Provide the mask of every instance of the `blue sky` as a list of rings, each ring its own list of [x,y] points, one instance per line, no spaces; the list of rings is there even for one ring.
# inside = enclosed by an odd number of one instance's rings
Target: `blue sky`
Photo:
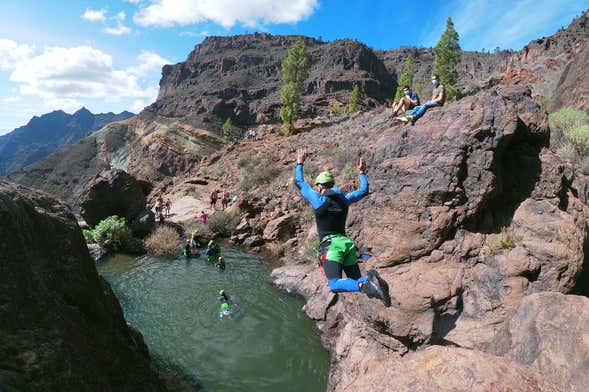
[[[556,0],[491,1],[475,0],[423,1],[412,4],[400,1],[322,0],[55,0],[0,0],[0,135],[24,124],[33,116],[59,109],[72,113],[83,105],[94,112],[131,110],[137,112],[155,100],[162,64],[183,61],[191,50],[208,35],[228,35],[259,31],[275,34],[302,34],[329,40],[344,38],[355,38],[376,49],[390,49],[402,46],[434,46],[443,30],[447,16],[453,17],[463,50],[493,49],[497,47],[519,49],[533,39],[553,34],[558,28],[565,26],[588,5],[585,0]]]

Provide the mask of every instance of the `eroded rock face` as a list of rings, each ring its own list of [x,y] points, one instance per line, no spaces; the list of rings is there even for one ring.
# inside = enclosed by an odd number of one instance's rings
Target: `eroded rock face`
[[[551,292],[543,292],[525,297],[505,323],[504,327],[498,334],[489,347],[490,351],[524,365],[528,365],[539,372],[550,376],[550,380],[563,390],[572,391],[585,391],[589,383],[589,345],[586,327],[589,322],[589,299],[585,297],[569,295]]]
[[[167,389],[151,362],[141,334],[127,325],[120,306],[109,285],[97,273],[78,225],[68,207],[48,195],[0,180],[0,214],[2,221],[0,228],[0,359],[0,390],[46,391],[51,390],[129,390],[162,391]]]
[[[144,210],[146,203],[146,197],[151,187],[149,183],[138,180],[124,171],[115,169],[101,172],[86,184],[81,199],[81,214],[84,219],[89,225],[93,226],[97,225],[100,221],[110,216],[115,215],[126,218],[127,222],[131,222]]]
[[[556,89],[547,108],[548,112],[552,112],[563,107],[581,108],[589,113],[589,84],[587,81],[587,64],[589,64],[589,40],[579,52],[575,54],[574,58],[565,68],[559,81]]]
[[[511,360],[476,351],[457,348],[437,347],[430,347],[422,351],[405,356],[401,362],[393,362],[389,359],[383,358],[376,362],[367,373],[361,375],[352,382],[339,390],[346,391],[367,391],[374,392],[397,391],[434,392],[467,391],[477,392],[498,391],[549,392],[565,391],[552,384],[549,375],[518,364]]]
[[[467,359],[481,385],[492,385],[509,362],[499,369],[485,368],[482,351],[487,349],[509,315],[527,295],[547,290],[568,293],[576,289],[585,258],[589,210],[583,201],[585,178],[547,148],[549,136],[545,114],[533,100],[529,89],[516,85],[496,87],[429,112],[413,127],[391,125],[383,114],[365,120],[375,124],[368,133],[361,129],[362,119],[354,119],[347,125],[323,129],[320,136],[339,144],[342,128],[349,131],[344,140],[359,138],[360,151],[373,151],[368,160],[371,195],[350,208],[348,234],[360,245],[369,248],[375,257],[361,264],[362,271],[375,267],[389,283],[393,306],[386,308],[380,302],[356,293],[331,294],[321,273],[314,265],[293,265],[274,270],[273,279],[280,286],[308,297],[305,310],[318,324],[326,344],[334,350],[331,384],[334,390],[371,390],[379,376],[371,370],[376,355],[391,359],[382,371],[400,368],[415,349],[431,344],[449,344],[478,350],[475,357]],[[562,390],[544,382],[536,370],[519,368],[505,379],[506,384],[524,382],[533,390]],[[454,385],[444,384],[442,379],[429,381],[443,390],[468,390],[471,380],[467,378]],[[419,380],[417,375],[392,384],[381,390],[398,390]],[[301,135],[300,145],[322,148],[321,141]],[[415,375],[428,366],[429,358],[416,356]],[[362,378],[362,383],[348,387],[357,376]],[[436,390],[417,383],[420,390]],[[288,205],[290,210],[298,208],[294,201]],[[317,167],[328,164],[318,158]],[[448,370],[451,374],[458,375],[459,370]]]
[[[228,37],[208,37],[191,52],[185,62],[172,65],[166,65],[163,69],[158,100],[145,111],[168,117],[183,117],[191,114],[196,125],[221,123],[230,117],[235,124],[263,123],[278,120],[281,63],[290,48],[300,36],[275,36],[264,33]],[[302,110],[304,118],[327,114],[332,103],[345,104],[354,85],[358,85],[361,93],[360,105],[374,107],[394,94],[396,86],[385,66],[372,50],[358,41],[342,40],[325,43],[311,38],[303,37],[311,62],[311,69],[302,92]]]

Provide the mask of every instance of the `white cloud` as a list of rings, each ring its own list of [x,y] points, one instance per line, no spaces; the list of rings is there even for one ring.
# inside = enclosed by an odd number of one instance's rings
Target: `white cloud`
[[[141,0],[124,0],[127,2],[133,4],[139,4]]]
[[[108,34],[118,36],[126,34],[130,34],[131,30],[130,28],[120,23],[115,27],[106,27],[102,30]]]
[[[3,99],[2,100],[2,101],[8,103],[12,103],[17,102],[21,100],[21,97],[19,96],[9,96],[11,97],[7,97]]]
[[[125,21],[126,15],[124,11],[120,11],[115,17],[115,19],[121,22]]]
[[[185,31],[180,33],[180,36],[185,36],[197,38],[200,38],[209,36],[211,34],[207,31],[197,32],[187,31]]]
[[[238,23],[251,27],[255,27],[261,24],[294,23],[310,16],[317,6],[317,0],[242,0],[238,1],[228,0],[150,0],[149,5],[139,9],[134,18],[135,23],[144,26],[150,26],[169,27],[176,24],[181,25],[187,25],[194,24],[208,20],[223,26],[228,29]]]
[[[0,39],[0,70],[9,70],[13,69],[15,65],[35,52],[35,47],[30,45],[21,45],[14,41],[5,39]]]
[[[157,81],[162,64],[169,61],[153,52],[143,52],[137,57],[138,65],[124,69],[118,69],[113,66],[112,56],[90,46],[78,46],[69,48],[55,47],[46,48],[42,54],[30,57],[16,64],[9,78],[14,82],[19,83],[19,90],[21,94],[41,97],[48,108],[74,109],[80,107],[83,99],[98,98],[110,102],[119,102],[122,98],[153,99],[157,96]],[[140,79],[146,81],[140,83]]]
[[[104,9],[95,10],[87,8],[84,13],[81,16],[82,19],[92,22],[104,22],[106,19],[106,10]]]
[[[143,100],[135,100],[132,105],[131,107],[131,111],[134,113],[137,113],[147,106],[146,102]]]
[[[161,56],[156,53],[149,51],[142,51],[138,57],[139,64],[137,66],[128,68],[129,73],[138,77],[141,78],[145,77],[149,75],[153,75],[157,72],[159,76],[162,68],[165,64],[170,64],[171,61]]]

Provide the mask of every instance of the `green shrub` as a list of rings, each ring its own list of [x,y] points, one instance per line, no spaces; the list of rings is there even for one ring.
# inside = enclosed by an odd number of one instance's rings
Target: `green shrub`
[[[337,117],[340,113],[340,105],[338,104],[332,104],[329,108],[331,114],[335,117]]]
[[[132,235],[126,224],[126,219],[113,215],[101,221],[93,230],[92,235],[95,241],[102,247],[114,251],[122,250],[128,242],[132,239]]]
[[[515,242],[513,236],[509,233],[505,227],[502,227],[500,235],[500,238],[499,245],[501,249],[511,249],[515,247]]]
[[[552,131],[556,131],[560,132],[564,134],[567,130],[583,124],[589,124],[589,117],[584,110],[580,110],[568,108],[563,108],[555,112],[549,114],[549,125]]]
[[[571,143],[575,150],[579,155],[583,155],[587,153],[589,149],[589,125],[579,125],[574,127],[570,128],[565,131],[565,138]]]
[[[239,223],[240,219],[239,215],[235,213],[230,213],[223,211],[216,211],[211,215],[207,221],[207,225],[210,230],[215,234],[222,237],[229,237],[233,232]]]
[[[88,229],[83,229],[82,231],[85,239],[88,244],[96,242],[93,235],[93,231]]]
[[[155,231],[146,238],[144,242],[146,250],[149,255],[161,257],[173,257],[178,255],[182,248],[180,240],[180,236],[174,228],[167,226],[158,226]]]

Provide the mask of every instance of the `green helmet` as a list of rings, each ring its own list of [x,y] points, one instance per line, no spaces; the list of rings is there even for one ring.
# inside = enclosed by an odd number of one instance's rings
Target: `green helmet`
[[[225,293],[225,291],[224,290],[220,290],[219,295],[224,295]]]
[[[210,240],[208,244],[209,247],[213,245],[214,241],[212,240]]]
[[[335,184],[335,180],[333,174],[329,171],[324,171],[319,174],[315,181],[315,185],[322,184]]]

